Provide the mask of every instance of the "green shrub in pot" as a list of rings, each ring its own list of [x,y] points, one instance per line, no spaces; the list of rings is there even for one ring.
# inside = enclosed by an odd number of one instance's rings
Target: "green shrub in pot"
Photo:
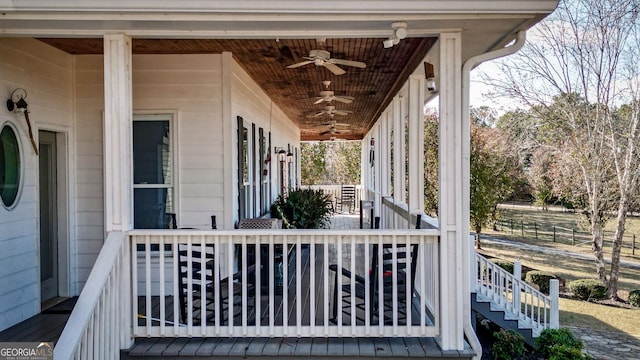
[[[282,219],[285,228],[309,229],[317,229],[326,227],[329,224],[331,215],[331,201],[327,195],[321,190],[307,189],[295,189],[290,191],[285,195],[280,195],[271,206],[270,211],[272,217]]]

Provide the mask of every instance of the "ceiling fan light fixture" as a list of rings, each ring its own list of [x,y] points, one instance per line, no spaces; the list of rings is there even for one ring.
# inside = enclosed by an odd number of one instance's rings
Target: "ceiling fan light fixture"
[[[384,40],[383,43],[384,48],[390,48],[394,46],[394,39],[392,38],[391,38]]]

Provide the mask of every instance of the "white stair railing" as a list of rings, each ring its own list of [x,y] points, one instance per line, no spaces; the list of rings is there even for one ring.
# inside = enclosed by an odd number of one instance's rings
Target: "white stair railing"
[[[514,262],[514,274],[510,273],[488,259],[475,252],[475,260],[472,266],[476,292],[487,297],[495,304],[517,316],[519,320],[529,325],[538,332],[548,328],[557,329],[559,325],[559,308],[558,304],[559,282],[555,279],[550,280],[550,295],[548,296],[539,291],[521,279],[521,266],[519,261]]]
[[[132,343],[132,337],[130,311],[130,270],[131,262],[129,248],[126,233],[120,232],[112,232],[108,235],[84,287],[61,335],[54,349],[54,358],[58,360],[79,359],[120,359],[120,349],[127,349]]]

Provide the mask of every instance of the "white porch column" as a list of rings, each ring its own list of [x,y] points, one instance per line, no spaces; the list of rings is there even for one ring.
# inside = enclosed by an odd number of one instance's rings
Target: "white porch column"
[[[404,194],[403,190],[404,176],[404,149],[403,145],[404,133],[404,123],[402,115],[402,102],[399,94],[394,97],[392,104],[393,114],[392,116],[393,130],[393,195],[394,203],[404,202]],[[402,218],[394,212],[394,220],[393,229],[398,228]]]
[[[424,122],[425,78],[421,75],[411,75],[409,79],[409,120],[408,169],[409,173],[408,204],[408,208],[411,213],[417,212],[424,213]]]
[[[384,216],[382,204],[382,198],[389,195],[390,191],[390,166],[389,168],[390,160],[390,152],[389,150],[390,144],[388,112],[385,111],[381,116],[380,125],[380,135],[377,141],[379,145],[379,151],[377,163],[378,167],[380,201],[379,206],[380,206],[381,228],[387,228],[389,227]]]
[[[132,159],[132,65],[131,38],[123,34],[104,35],[104,94],[105,98],[104,125],[104,187],[105,231],[126,231],[133,228]]]
[[[373,135],[375,140],[374,147],[374,154],[373,177],[373,185],[375,193],[375,197],[374,216],[379,217],[381,216],[382,197],[381,181],[382,177],[382,166],[381,168],[382,153],[381,148],[382,150],[381,131],[382,126],[379,121],[374,127]]]
[[[470,258],[466,256],[469,239],[469,119],[462,119],[462,73],[461,50],[461,33],[442,33],[440,37],[440,57],[439,61],[440,89],[439,164],[439,183],[440,187],[439,200],[439,219],[441,235],[440,249],[441,269],[440,309],[441,345],[444,350],[462,350],[464,345],[464,317],[469,315],[465,305],[465,300],[469,295],[469,273],[464,271],[465,263]]]

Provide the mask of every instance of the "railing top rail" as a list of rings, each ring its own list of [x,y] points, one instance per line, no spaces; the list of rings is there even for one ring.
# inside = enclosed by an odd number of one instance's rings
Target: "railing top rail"
[[[441,232],[437,229],[381,229],[345,230],[323,229],[285,229],[281,230],[271,229],[211,230],[177,229],[153,229],[143,230],[130,230],[127,235],[136,236],[142,236],[146,235],[159,236],[230,236],[257,235],[262,235],[285,236],[289,237],[296,236],[311,236],[320,237],[325,235],[334,236],[350,237],[351,236],[360,237],[395,236],[439,236]]]
[[[54,349],[54,357],[57,359],[71,359],[76,346],[83,335],[83,330],[89,323],[95,308],[99,301],[104,287],[115,264],[119,253],[124,243],[125,236],[125,232],[110,232],[107,237],[80,296]]]

